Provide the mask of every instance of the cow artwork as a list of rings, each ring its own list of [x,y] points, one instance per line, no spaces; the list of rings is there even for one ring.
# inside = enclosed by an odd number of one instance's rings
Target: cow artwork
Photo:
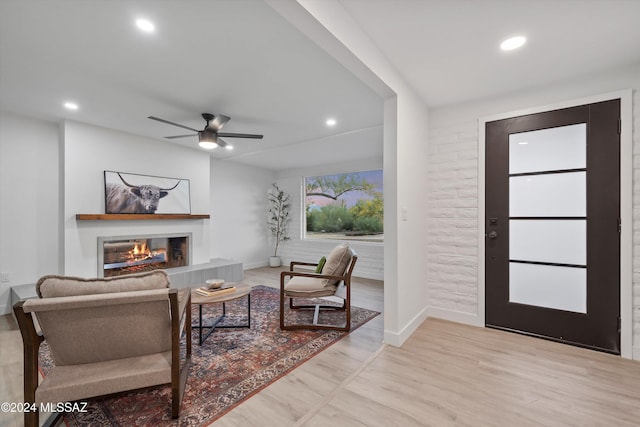
[[[149,184],[139,185],[132,185],[125,180],[120,173],[115,173],[123,184],[108,182],[105,181],[105,192],[106,214],[154,214],[158,209],[160,199],[168,196],[170,191],[175,189],[182,181],[180,179],[173,187],[167,188],[162,188],[156,185]]]

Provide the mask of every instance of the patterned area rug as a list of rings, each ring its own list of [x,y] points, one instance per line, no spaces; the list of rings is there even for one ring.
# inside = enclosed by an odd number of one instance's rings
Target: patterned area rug
[[[192,364],[179,419],[173,420],[170,413],[170,386],[159,386],[120,394],[97,400],[89,400],[88,412],[67,414],[64,420],[68,426],[201,426],[208,425],[246,399],[286,374],[343,337],[347,333],[334,331],[282,331],[279,326],[279,289],[263,286],[254,286],[251,295],[251,329],[218,329],[199,347],[198,342],[198,330],[193,328],[193,345]],[[220,324],[246,324],[247,298],[227,303],[227,316]],[[352,306],[352,331],[380,313]],[[40,358],[41,367],[45,372],[53,365],[46,343],[42,347]],[[203,315],[204,323],[218,315],[222,309],[217,305],[204,306]],[[313,316],[311,311],[296,311],[291,316]],[[193,306],[193,322],[197,324],[197,306]],[[344,316],[343,312],[332,312],[331,316]]]

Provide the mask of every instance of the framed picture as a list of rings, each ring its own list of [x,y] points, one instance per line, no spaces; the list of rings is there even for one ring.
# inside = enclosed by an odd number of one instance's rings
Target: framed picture
[[[188,179],[172,178],[111,171],[104,171],[105,195],[105,214],[190,214],[190,183]]]

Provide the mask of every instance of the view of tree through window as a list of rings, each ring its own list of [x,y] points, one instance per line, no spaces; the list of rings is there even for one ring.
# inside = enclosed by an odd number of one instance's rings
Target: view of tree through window
[[[305,177],[306,239],[333,239],[383,242],[383,177],[382,170],[360,172],[312,177]]]

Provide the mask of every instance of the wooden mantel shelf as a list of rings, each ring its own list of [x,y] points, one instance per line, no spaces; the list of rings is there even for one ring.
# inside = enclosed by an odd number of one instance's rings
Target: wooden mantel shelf
[[[76,214],[76,220],[105,220],[109,221],[120,220],[181,220],[204,219],[210,219],[210,214]]]

